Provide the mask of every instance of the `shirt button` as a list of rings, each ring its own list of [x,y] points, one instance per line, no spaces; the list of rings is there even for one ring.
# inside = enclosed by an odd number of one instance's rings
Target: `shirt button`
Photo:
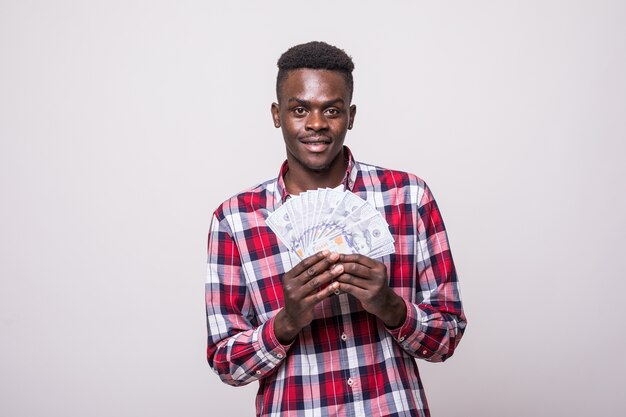
[[[405,339],[405,337],[403,336],[399,338],[399,342],[403,342]]]
[[[346,334],[344,333],[342,333],[341,338],[343,341],[346,341],[348,338]]]
[[[423,350],[422,352],[424,355],[428,354],[428,351],[427,350]]]
[[[259,370],[257,370],[256,373],[257,375],[261,375],[261,371]]]
[[[349,378],[347,381],[348,385],[351,386],[355,383],[354,382],[352,378]]]
[[[283,358],[283,355],[279,353],[276,355],[278,358]]]

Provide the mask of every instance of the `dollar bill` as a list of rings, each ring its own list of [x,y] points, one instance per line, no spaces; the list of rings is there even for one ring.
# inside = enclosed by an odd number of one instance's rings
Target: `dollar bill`
[[[327,188],[307,191],[289,199],[276,210],[268,215],[266,222],[282,243],[302,259],[321,250],[327,250],[340,253],[358,253],[373,257],[379,257],[394,253],[394,241],[386,221],[374,206],[351,192]]]

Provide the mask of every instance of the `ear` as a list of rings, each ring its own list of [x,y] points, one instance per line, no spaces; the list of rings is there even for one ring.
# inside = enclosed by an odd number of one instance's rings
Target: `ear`
[[[350,131],[353,127],[355,117],[357,108],[356,109],[356,105],[351,105],[349,111],[349,119],[348,128]]]
[[[271,111],[273,122],[275,127],[278,128],[281,126],[280,121],[279,104],[277,103],[272,103],[271,107]]]

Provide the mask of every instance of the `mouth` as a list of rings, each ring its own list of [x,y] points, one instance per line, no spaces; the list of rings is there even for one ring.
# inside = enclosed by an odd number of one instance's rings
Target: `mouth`
[[[300,139],[300,141],[305,147],[308,151],[315,153],[319,153],[324,151],[331,145],[331,140],[327,138],[323,137],[310,137],[306,138]]]

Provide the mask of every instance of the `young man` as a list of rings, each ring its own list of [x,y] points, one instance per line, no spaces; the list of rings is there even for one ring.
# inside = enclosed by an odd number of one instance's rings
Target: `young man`
[[[214,213],[209,233],[206,295],[209,363],[225,383],[237,386],[259,381],[256,408],[258,416],[429,416],[428,407],[414,358],[441,362],[452,355],[464,331],[466,322],[459,295],[457,279],[440,213],[427,185],[414,175],[356,162],[348,148],[343,145],[346,133],[353,125],[357,108],[351,103],[353,86],[351,58],[340,49],[321,42],[312,42],[291,48],[278,60],[277,100],[271,107],[274,126],[282,129],[287,157],[277,177],[226,200]],[[386,220],[394,240],[395,253],[375,260],[363,255],[321,252],[300,261],[266,224],[267,217],[294,195],[319,188],[336,188],[352,192],[374,206]]]

